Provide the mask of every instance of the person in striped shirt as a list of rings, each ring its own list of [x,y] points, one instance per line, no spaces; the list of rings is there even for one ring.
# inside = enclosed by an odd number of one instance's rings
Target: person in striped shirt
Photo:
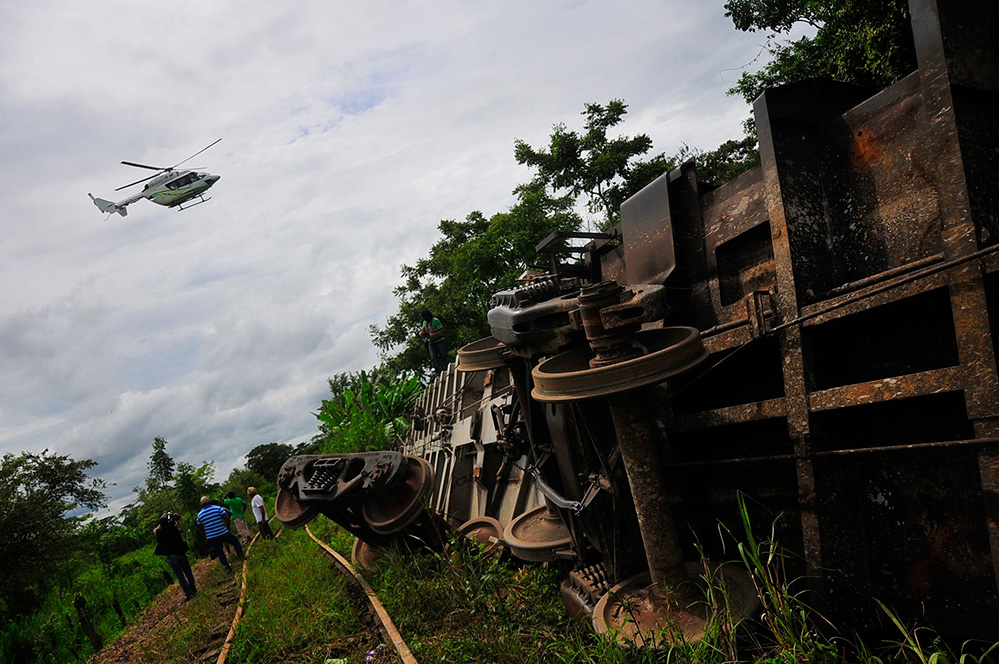
[[[228,543],[234,546],[239,560],[243,560],[243,550],[239,539],[230,532],[229,525],[231,518],[230,512],[223,507],[212,504],[208,496],[201,496],[201,508],[196,519],[200,536],[212,547],[221,565],[231,573],[232,569],[227,559],[224,551],[223,544]]]

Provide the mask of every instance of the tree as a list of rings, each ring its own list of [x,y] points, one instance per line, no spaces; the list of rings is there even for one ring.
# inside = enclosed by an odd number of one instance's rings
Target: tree
[[[629,137],[608,138],[607,131],[620,123],[627,112],[627,106],[622,100],[612,100],[605,106],[594,103],[586,104],[583,114],[586,118],[583,134],[568,130],[563,123],[555,124],[547,149],[535,149],[520,139],[515,140],[515,156],[517,163],[537,168],[536,181],[556,191],[568,191],[573,200],[584,193],[588,198],[588,210],[603,215],[607,228],[615,223],[621,203],[665,171],[667,165],[662,154],[647,162],[634,162],[635,158],[648,152],[652,147],[652,140],[645,134]]]
[[[200,499],[202,495],[210,495],[217,494],[219,490],[219,485],[213,481],[216,470],[214,462],[204,461],[198,467],[186,462],[181,462],[177,464],[175,485],[172,492],[177,511],[192,519],[200,509]]]
[[[425,306],[444,323],[446,346],[452,350],[490,334],[486,316],[492,295],[497,291],[515,286],[520,275],[530,267],[546,261],[535,249],[536,243],[553,231],[570,231],[579,229],[582,220],[572,211],[574,199],[567,197],[555,198],[548,194],[543,184],[534,182],[515,188],[518,201],[508,212],[496,214],[487,219],[480,211],[471,212],[464,221],[442,220],[438,227],[443,237],[431,247],[428,257],[401,268],[404,283],[393,291],[399,298],[399,309],[383,327],[370,326],[372,338],[385,361],[380,371],[389,375],[399,375],[408,371],[423,373],[429,368],[429,355],[417,332],[422,325],[419,313]]]
[[[98,464],[91,460],[75,460],[68,456],[52,454],[46,450],[39,454],[23,453],[16,456],[9,453],[0,458],[0,531],[0,561],[0,618],[28,612],[37,606],[37,600],[70,559],[75,551],[75,536],[87,516],[76,513],[85,508],[96,510],[106,505],[106,497],[102,490],[107,486],[103,480],[88,478],[86,471]]]
[[[277,475],[285,461],[293,455],[294,449],[291,445],[273,442],[256,446],[246,456],[246,468],[271,482],[276,482]]]
[[[213,462],[204,461],[199,467],[183,461],[175,463],[171,460],[175,470],[171,473],[173,485],[166,485],[154,477],[151,462],[150,467],[151,473],[142,487],[134,487],[133,490],[137,495],[135,502],[123,508],[119,514],[122,525],[142,533],[150,533],[155,526],[158,519],[164,512],[171,511],[180,513],[188,524],[193,523],[193,519],[200,507],[200,496],[205,495],[214,495],[219,493],[219,485],[213,481],[216,470]]]
[[[751,103],[767,88],[810,78],[822,77],[879,89],[886,87],[916,68],[916,62],[906,0],[729,0],[725,5],[726,13],[740,31],[769,31],[768,49],[773,61],[757,72],[743,74],[729,94],[739,94]],[[790,42],[778,40],[777,35],[785,34],[799,22],[817,29],[816,35]]]
[[[276,476],[268,478],[247,468],[234,468],[223,483],[220,490],[222,494],[233,491],[239,496],[248,500],[246,493],[246,489],[251,486],[259,488],[268,484],[276,484]]]
[[[156,436],[153,442],[153,451],[148,464],[150,483],[156,486],[163,487],[167,486],[172,479],[175,465],[173,458],[164,450],[168,442],[161,437]]]

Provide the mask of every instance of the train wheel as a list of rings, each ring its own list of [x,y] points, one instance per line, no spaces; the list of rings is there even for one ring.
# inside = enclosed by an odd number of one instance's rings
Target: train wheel
[[[589,347],[581,347],[558,354],[538,364],[532,371],[535,386],[532,392],[533,397],[544,402],[559,402],[602,397],[661,382],[701,363],[709,354],[701,340],[699,330],[689,327],[669,327],[637,332],[632,335],[633,345],[642,352],[640,356],[612,364],[591,368],[590,361],[595,355]]]
[[[486,552],[493,552],[500,548],[503,537],[503,528],[499,521],[491,517],[483,516],[469,520],[459,527],[458,531],[459,535],[475,542],[482,546]]]
[[[459,371],[480,371],[499,368],[508,365],[504,356],[509,356],[507,346],[493,337],[489,336],[466,345],[459,349],[457,355]]]
[[[432,467],[426,460],[418,457],[407,456],[406,460],[408,465],[401,480],[393,486],[384,490],[374,491],[364,498],[361,508],[362,516],[374,532],[384,535],[400,532],[418,518],[426,509],[433,486],[434,475]]]
[[[355,567],[367,570],[375,570],[378,559],[381,557],[381,547],[373,545],[357,537],[353,545],[351,555],[351,562]]]
[[[293,528],[302,527],[314,519],[320,513],[315,509],[301,503],[293,491],[282,488],[278,491],[275,503],[275,509],[276,515],[283,525]]]
[[[686,563],[686,574],[689,579],[699,579],[675,590],[671,598],[653,586],[648,572],[632,577],[613,587],[597,602],[592,615],[593,629],[600,634],[614,635],[620,645],[667,647],[682,640],[688,643],[698,642],[704,636],[706,621],[704,590],[697,585],[706,572],[702,562]],[[729,619],[733,624],[755,612],[759,606],[759,599],[753,581],[746,571],[734,566],[709,563],[710,576],[725,589]]]
[[[536,562],[545,562],[555,560],[557,553],[571,548],[572,542],[569,530],[562,521],[559,513],[545,504],[520,515],[506,527],[503,537],[504,542],[515,556],[524,560]]]

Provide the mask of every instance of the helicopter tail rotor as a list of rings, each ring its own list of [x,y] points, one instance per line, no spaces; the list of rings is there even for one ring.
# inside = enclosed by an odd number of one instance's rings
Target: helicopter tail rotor
[[[92,199],[94,203],[102,212],[109,213],[117,212],[119,214],[123,217],[127,215],[127,210],[125,206],[118,206],[113,202],[100,198],[96,198],[90,193],[87,195]]]

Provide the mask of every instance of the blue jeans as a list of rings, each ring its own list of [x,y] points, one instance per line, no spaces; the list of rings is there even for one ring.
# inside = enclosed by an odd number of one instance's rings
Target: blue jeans
[[[225,555],[223,543],[226,542],[234,546],[239,559],[243,559],[243,550],[239,539],[228,531],[221,536],[209,539],[208,542],[212,547],[218,559],[223,566],[231,571],[231,567]]]
[[[427,342],[429,353],[436,373],[447,367],[448,360],[445,342],[443,338]]]
[[[166,561],[173,570],[180,585],[186,597],[190,598],[197,592],[194,575],[188,559],[186,553],[180,553],[176,554],[167,554]]]

